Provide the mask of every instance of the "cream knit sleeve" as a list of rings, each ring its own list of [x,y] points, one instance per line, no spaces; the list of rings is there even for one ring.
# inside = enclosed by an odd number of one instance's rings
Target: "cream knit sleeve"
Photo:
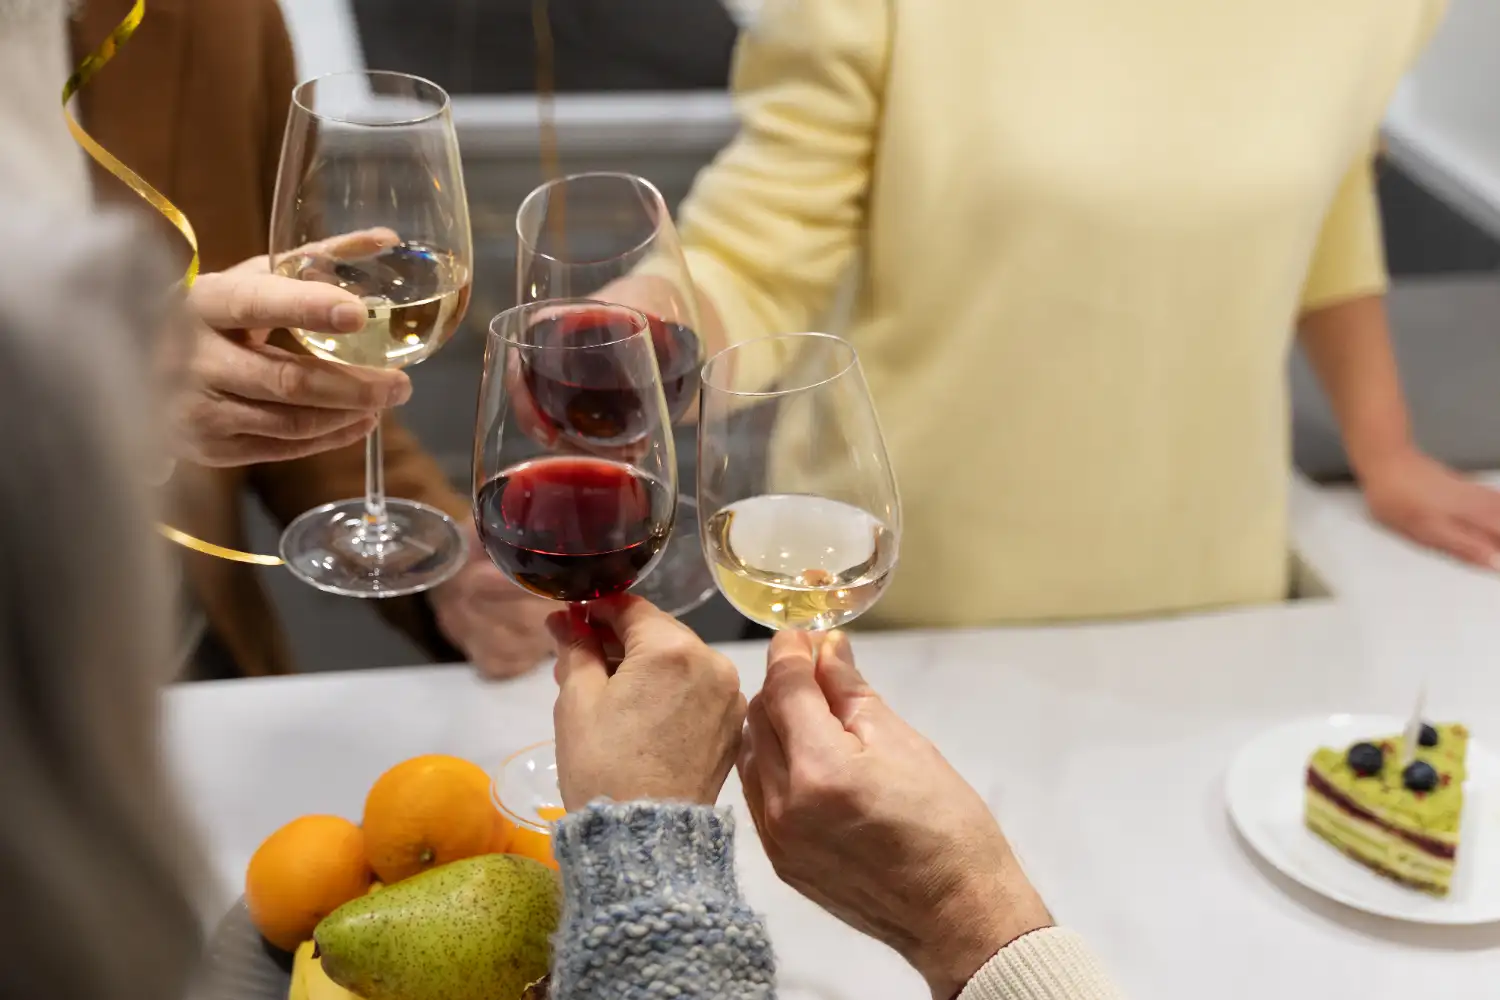
[[[960,995],[959,1000],[1123,1000],[1124,996],[1108,978],[1081,938],[1076,933],[1058,928],[1048,928],[1023,936],[999,951],[970,981]]]
[[[887,56],[889,0],[768,0],[742,35],[736,52],[732,86],[742,126],[735,140],[700,175],[678,218],[693,281],[718,310],[731,343],[775,333],[804,331],[824,313],[860,241]]]

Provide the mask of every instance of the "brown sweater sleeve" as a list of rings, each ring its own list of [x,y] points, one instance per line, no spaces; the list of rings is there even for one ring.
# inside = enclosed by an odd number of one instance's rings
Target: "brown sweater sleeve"
[[[364,495],[364,445],[359,444],[299,460],[255,466],[250,472],[251,486],[275,518],[284,525],[305,510],[325,503]],[[263,231],[268,231],[281,148],[296,74],[292,44],[276,0],[259,0],[263,11],[263,93],[267,111],[262,163],[265,215]],[[471,517],[469,502],[448,483],[438,465],[393,415],[384,421],[385,476],[388,496],[413,499],[444,510],[464,524]],[[374,602],[383,616],[442,661],[460,658],[437,629],[424,597],[418,596]],[[287,349],[301,350],[288,333],[278,330],[271,342]]]

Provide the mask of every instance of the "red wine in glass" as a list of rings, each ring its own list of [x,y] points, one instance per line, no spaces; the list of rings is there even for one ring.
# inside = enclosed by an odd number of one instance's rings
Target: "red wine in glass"
[[[700,372],[703,362],[701,342],[695,332],[681,324],[648,315],[654,348],[661,376],[670,422],[674,425],[680,421],[696,399],[700,381]]]
[[[620,357],[607,351],[583,350],[613,343],[621,337],[617,317],[583,310],[540,319],[530,331],[530,340],[536,347],[558,349],[529,352],[521,358],[524,383],[539,414],[559,432],[591,443],[614,446],[630,444],[651,431],[647,416],[653,411],[639,395],[638,378],[623,368]],[[692,404],[698,390],[701,346],[697,335],[683,325],[652,318],[650,326],[670,422],[676,423]]]
[[[668,539],[676,500],[669,486],[626,464],[596,458],[567,456],[535,459],[509,468],[480,487],[474,503],[480,539],[491,559],[516,582],[540,596],[566,602],[585,602],[625,592],[652,565]]]

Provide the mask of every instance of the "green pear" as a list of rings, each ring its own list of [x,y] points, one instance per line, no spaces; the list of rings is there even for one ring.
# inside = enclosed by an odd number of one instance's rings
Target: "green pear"
[[[335,983],[368,1000],[519,1000],[525,990],[549,971],[550,939],[560,920],[561,890],[557,874],[533,859],[509,855],[484,855],[431,869],[339,907],[316,927],[314,936],[324,970]]]

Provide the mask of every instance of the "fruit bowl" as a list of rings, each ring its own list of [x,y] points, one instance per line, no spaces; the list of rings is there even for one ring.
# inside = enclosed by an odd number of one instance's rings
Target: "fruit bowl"
[[[499,812],[519,829],[550,837],[552,823],[564,813],[558,782],[555,743],[548,741],[521,749],[503,760],[495,773],[492,784],[492,798]]]
[[[189,1000],[287,1000],[291,978],[292,956],[267,944],[251,921],[243,900],[239,899],[212,931],[207,942],[202,972],[188,992]]]

